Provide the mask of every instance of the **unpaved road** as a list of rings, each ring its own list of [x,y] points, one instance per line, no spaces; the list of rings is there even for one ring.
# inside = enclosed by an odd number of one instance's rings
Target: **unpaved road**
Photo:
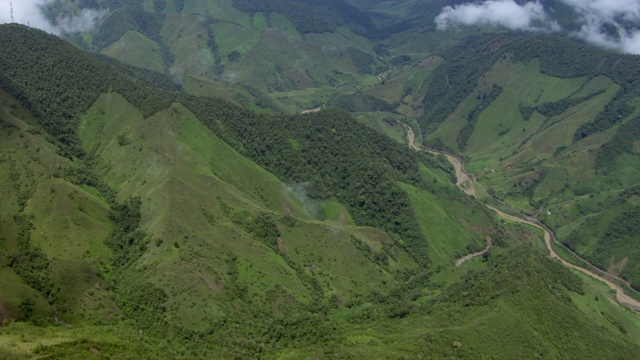
[[[484,204],[490,209],[496,212],[501,217],[514,221],[527,224],[537,228],[544,232],[544,238],[546,246],[550,253],[551,258],[557,259],[564,265],[581,272],[591,277],[603,282],[616,292],[616,298],[621,303],[636,311],[640,311],[640,302],[628,296],[620,286],[591,271],[581,267],[577,266],[566,261],[559,256],[557,254],[553,248],[551,242],[551,234],[546,228],[536,223],[514,216],[505,213],[489,205]]]
[[[460,266],[466,262],[471,260],[476,257],[481,256],[484,254],[491,248],[492,244],[492,240],[490,236],[491,235],[487,235],[487,247],[483,250],[479,252],[469,254],[461,258],[456,261],[456,266]]]
[[[550,254],[551,258],[557,259],[563,264],[568,267],[576,270],[604,283],[610,288],[615,291],[618,302],[635,311],[640,312],[640,301],[636,300],[625,293],[621,287],[609,280],[587,269],[577,266],[566,261],[557,255],[551,244],[551,234],[548,229],[531,220],[507,214],[489,205],[485,204],[488,208],[496,212],[499,216],[513,221],[530,225],[543,231],[545,244]],[[457,186],[467,194],[475,196],[472,177],[464,170],[464,163],[457,157],[437,150],[418,147],[415,144],[415,134],[411,126],[405,125],[410,148],[419,151],[425,151],[437,155],[445,155],[449,161],[455,168],[457,179]],[[455,265],[461,264],[483,254],[492,246],[489,240],[488,245],[484,251],[468,255],[458,260]]]
[[[468,195],[475,196],[475,190],[471,176],[465,172],[463,162],[455,156],[441,151],[415,146],[415,134],[412,128],[405,124],[407,131],[407,139],[408,139],[410,148],[419,151],[424,151],[436,155],[444,155],[447,159],[454,167],[456,174],[457,181],[456,185]]]

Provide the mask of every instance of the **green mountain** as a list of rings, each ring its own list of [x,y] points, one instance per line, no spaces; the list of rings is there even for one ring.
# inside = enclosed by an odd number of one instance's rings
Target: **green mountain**
[[[451,49],[401,67],[387,83],[361,94],[399,105],[389,111],[418,119],[425,144],[457,153],[465,158],[468,170],[472,172],[491,196],[539,219],[551,227],[566,246],[602,269],[621,276],[637,287],[640,274],[635,232],[636,188],[639,180],[636,126],[638,111],[636,96],[639,90],[636,82],[640,61],[639,57],[605,52],[556,37],[527,37],[503,35],[481,35]]]
[[[329,89],[339,85],[368,84],[376,81],[375,74],[382,72],[385,66],[377,57],[371,42],[363,36],[374,28],[373,20],[365,13],[341,0],[319,2],[291,0],[267,1],[223,0],[215,1],[110,1],[106,2],[59,0],[47,6],[48,15],[53,21],[81,8],[99,9],[107,13],[96,28],[88,32],[69,35],[70,40],[82,48],[111,57],[130,65],[169,74],[191,94],[222,97],[247,105],[270,106],[265,93],[279,93],[276,97],[283,107],[314,108],[322,104],[321,98],[327,96]],[[315,89],[304,99],[294,101],[285,99],[289,92]]]
[[[535,216],[556,232],[558,238],[582,258],[637,285],[637,126],[637,58],[597,50],[558,37],[521,35],[492,30],[441,34],[431,25],[444,1],[124,1],[59,0],[47,8],[50,19],[86,7],[109,10],[97,29],[62,39],[19,25],[0,25],[0,308],[0,358],[417,358],[635,358],[640,349],[640,324],[637,313],[616,303],[608,286],[550,259],[539,229],[500,219],[482,203]],[[446,158],[408,148],[406,126],[411,126],[424,144],[463,156],[467,170],[478,179],[476,200],[456,188],[454,170]],[[459,266],[455,263],[464,256],[484,249],[488,251]],[[297,115],[290,114],[325,105],[332,109]]]

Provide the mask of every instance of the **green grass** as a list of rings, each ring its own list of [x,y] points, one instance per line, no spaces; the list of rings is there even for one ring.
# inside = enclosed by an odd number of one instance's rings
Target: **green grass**
[[[207,129],[190,111],[177,102],[146,117],[120,94],[103,94],[81,119],[79,136],[86,151],[95,156],[94,172],[117,192],[119,202],[139,196],[145,251],[136,261],[118,270],[110,264],[111,250],[102,241],[117,225],[110,220],[110,207],[95,188],[66,181],[63,170],[84,165],[60,157],[33,125],[29,112],[4,95],[0,115],[18,128],[2,125],[0,132],[0,280],[0,310],[19,318],[18,305],[26,298],[36,299],[36,323],[18,323],[0,327],[0,357],[84,358],[98,351],[102,357],[233,358],[264,356],[268,358],[396,358],[400,357],[499,358],[633,358],[639,349],[640,322],[636,316],[610,302],[606,287],[576,275],[546,257],[538,232],[521,224],[501,223],[475,200],[461,195],[445,171],[421,165],[420,171],[431,192],[402,183],[425,239],[432,265],[422,269],[404,249],[402,238],[375,228],[356,226],[345,206],[333,199],[320,202],[307,197],[304,184],[287,184],[238,153]],[[184,13],[204,12],[216,14],[223,20],[212,24],[224,59],[228,81],[247,81],[278,92],[273,95],[289,112],[316,106],[330,97],[333,85],[326,75],[351,85],[337,90],[346,94],[365,89],[385,99],[398,99],[405,80],[414,89],[403,99],[409,107],[419,104],[430,69],[399,71],[385,87],[376,87],[376,77],[357,75],[344,52],[346,43],[368,51],[371,44],[342,27],[334,34],[298,35],[284,16],[239,15],[227,0],[218,2],[187,1]],[[476,135],[506,147],[519,144],[534,130],[561,134],[544,144],[543,134],[524,144],[523,151],[540,150],[540,160],[547,160],[555,149],[548,142],[564,139],[579,122],[605,103],[616,88],[605,78],[594,78],[580,92],[603,88],[609,91],[573,108],[545,128],[540,117],[531,118],[523,134],[514,133],[518,119],[516,93],[546,101],[574,93],[587,79],[557,79],[540,75],[535,60],[527,65],[498,63],[477,86],[483,92],[494,82],[505,85],[505,92],[480,117]],[[224,93],[225,86],[210,82],[216,55],[203,47],[209,34],[195,16],[168,15],[161,35],[177,57],[171,73],[186,73],[191,88],[203,93]],[[59,291],[56,304],[59,319],[74,324],[71,329],[52,324],[48,298],[27,287],[8,265],[6,251],[16,251],[18,195],[32,190],[25,212],[34,215],[31,243],[42,248],[51,261],[48,272]],[[621,158],[624,180],[597,178],[613,189],[594,196],[574,196],[559,187],[565,180],[563,161],[548,166],[548,175],[533,192],[537,199],[551,194],[568,209],[564,235],[579,227],[580,206],[590,208],[613,203],[615,191],[636,181],[636,155]],[[509,191],[512,184],[537,171],[534,159],[505,176],[496,157],[508,156],[508,150],[479,147],[479,138],[472,138],[470,169],[479,173],[495,167],[482,181]],[[433,136],[453,143],[466,115],[479,102],[472,95]],[[589,163],[588,150],[597,148],[610,132],[575,147],[567,173],[576,178]],[[166,294],[161,304],[117,304],[141,283]],[[405,142],[404,127],[384,122],[387,113],[361,114],[360,120],[400,142]],[[485,260],[478,258],[458,268],[453,265],[458,257],[484,248],[487,240],[481,230],[490,230],[497,241]],[[412,54],[430,51],[439,44],[419,43],[436,35],[414,33]],[[263,215],[278,232],[265,239],[250,224]],[[156,305],[162,310],[153,314],[156,327],[142,327],[135,316]],[[536,209],[525,197],[507,196],[507,202],[519,208]],[[224,57],[232,48],[244,54],[239,63],[229,63]],[[512,129],[498,138],[495,120]],[[253,43],[237,42],[245,35],[254,35]],[[500,109],[508,110],[509,120],[499,119]],[[448,33],[443,42],[455,40],[459,35]]]
[[[195,331],[205,328],[213,321],[227,316],[225,297],[233,290],[224,271],[229,253],[236,254],[239,273],[237,284],[246,287],[246,301],[264,309],[263,300],[279,285],[295,305],[311,302],[311,296],[304,276],[317,279],[325,294],[338,294],[346,298],[355,293],[366,293],[396,281],[393,273],[415,268],[415,263],[387,234],[375,229],[354,227],[349,213],[343,205],[331,200],[316,205],[304,193],[304,187],[286,185],[233,150],[209,131],[187,110],[178,104],[145,120],[120,94],[104,94],[83,118],[80,134],[87,149],[93,149],[103,163],[99,166],[109,184],[118,190],[122,199],[135,195],[142,198],[142,227],[149,235],[150,250],[141,259],[141,266],[148,269],[147,278],[167,292],[171,300],[167,304],[173,323]],[[292,228],[280,223],[281,238],[276,249],[260,243],[235,225],[230,216],[224,213],[223,206],[230,206],[234,211],[267,212],[277,220],[285,214],[304,220]],[[373,256],[378,253],[387,259],[385,265],[375,265]],[[350,236],[358,238],[367,248],[360,249]],[[128,140],[126,146],[117,140],[123,137]],[[172,279],[165,279],[164,273],[172,273]],[[324,209],[323,217],[314,207]],[[284,255],[289,257],[293,263],[285,261]],[[327,222],[317,222],[322,216]]]
[[[403,124],[403,117],[393,114],[382,112],[375,112],[371,113],[360,113],[355,116],[359,121],[372,128],[390,137],[396,141],[402,143],[406,143],[407,140],[406,135],[406,130]]]
[[[101,53],[116,59],[124,63],[154,71],[164,73],[166,67],[164,63],[159,45],[153,41],[136,31],[128,31],[121,39],[103,49]]]
[[[409,196],[420,226],[428,241],[428,248],[431,259],[436,266],[450,266],[460,257],[483,248],[487,245],[484,235],[471,231],[460,221],[465,218],[469,225],[489,226],[489,220],[482,210],[471,204],[467,205],[438,200],[437,196],[408,185],[401,185]]]
[[[335,200],[324,200],[321,205],[324,211],[324,218],[327,220],[344,224],[354,224],[353,220],[347,209],[342,204]]]

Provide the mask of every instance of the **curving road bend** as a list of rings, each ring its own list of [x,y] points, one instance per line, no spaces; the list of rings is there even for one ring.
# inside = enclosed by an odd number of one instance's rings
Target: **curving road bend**
[[[543,231],[545,244],[550,254],[551,258],[557,259],[564,265],[578,271],[604,283],[610,288],[615,291],[618,302],[636,312],[640,312],[640,302],[626,294],[620,286],[609,280],[587,269],[574,265],[563,259],[556,253],[552,246],[551,241],[552,235],[548,229],[527,217],[520,217],[507,214],[492,206],[485,204],[486,207],[496,212],[500,217],[517,222],[526,224],[537,228]],[[423,151],[437,155],[444,155],[455,168],[457,180],[457,186],[462,190],[469,195],[475,196],[475,191],[473,185],[473,179],[464,169],[464,164],[462,160],[455,156],[438,150],[415,146],[415,134],[412,128],[405,124],[407,131],[407,138],[409,142],[409,147],[417,151]],[[459,265],[485,253],[490,247],[492,243],[488,242],[488,246],[484,251],[468,255],[458,260],[455,264]]]

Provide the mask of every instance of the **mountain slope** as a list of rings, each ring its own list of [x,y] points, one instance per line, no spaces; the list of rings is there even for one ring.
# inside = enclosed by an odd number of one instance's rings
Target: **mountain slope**
[[[203,1],[192,1],[181,3],[154,2],[152,7],[149,2],[120,3],[106,3],[79,1],[65,1],[74,5],[60,6],[51,4],[48,11],[54,19],[79,6],[100,9],[107,12],[96,28],[87,33],[70,35],[69,38],[80,46],[115,58],[128,64],[171,74],[192,93],[203,94],[197,90],[201,87],[225,87],[224,83],[241,85],[268,92],[282,92],[331,86],[359,81],[371,81],[372,74],[377,73],[383,65],[376,57],[372,45],[363,35],[374,27],[371,19],[363,12],[341,0],[325,2],[279,0],[265,2],[223,0],[215,2]],[[240,87],[239,93],[247,95]]]
[[[640,262],[634,250],[638,238],[621,234],[614,224],[631,215],[637,203],[632,189],[640,179],[637,171],[636,126],[638,114],[638,85],[635,80],[640,63],[637,56],[622,55],[591,48],[559,37],[492,34],[469,38],[464,43],[418,61],[410,61],[389,73],[386,83],[361,92],[392,104],[390,111],[418,119],[426,144],[458,153],[466,159],[467,167],[488,189],[490,195],[548,223],[567,246],[602,269],[622,276],[636,286],[639,278],[636,266]],[[589,231],[575,230],[587,226]],[[616,266],[622,259],[625,266]]]
[[[456,190],[447,161],[415,152],[364,126],[345,112],[334,110],[295,116],[259,114],[222,100],[195,97],[158,88],[57,38],[21,25],[0,26],[2,84],[2,187],[0,280],[9,290],[0,294],[0,316],[9,321],[0,328],[0,353],[4,357],[84,357],[92,355],[153,358],[308,357],[392,357],[422,354],[468,357],[550,354],[557,357],[597,355],[631,358],[638,352],[637,327],[632,316],[601,305],[607,294],[539,253],[540,239],[532,230],[513,224],[500,224],[477,202]],[[476,260],[455,268],[456,257],[484,248],[486,236],[493,237],[495,246],[484,261]],[[489,328],[497,329],[491,343],[484,335]],[[519,347],[513,339],[533,339]],[[515,333],[512,324],[528,324]],[[562,338],[571,329],[587,329]]]

